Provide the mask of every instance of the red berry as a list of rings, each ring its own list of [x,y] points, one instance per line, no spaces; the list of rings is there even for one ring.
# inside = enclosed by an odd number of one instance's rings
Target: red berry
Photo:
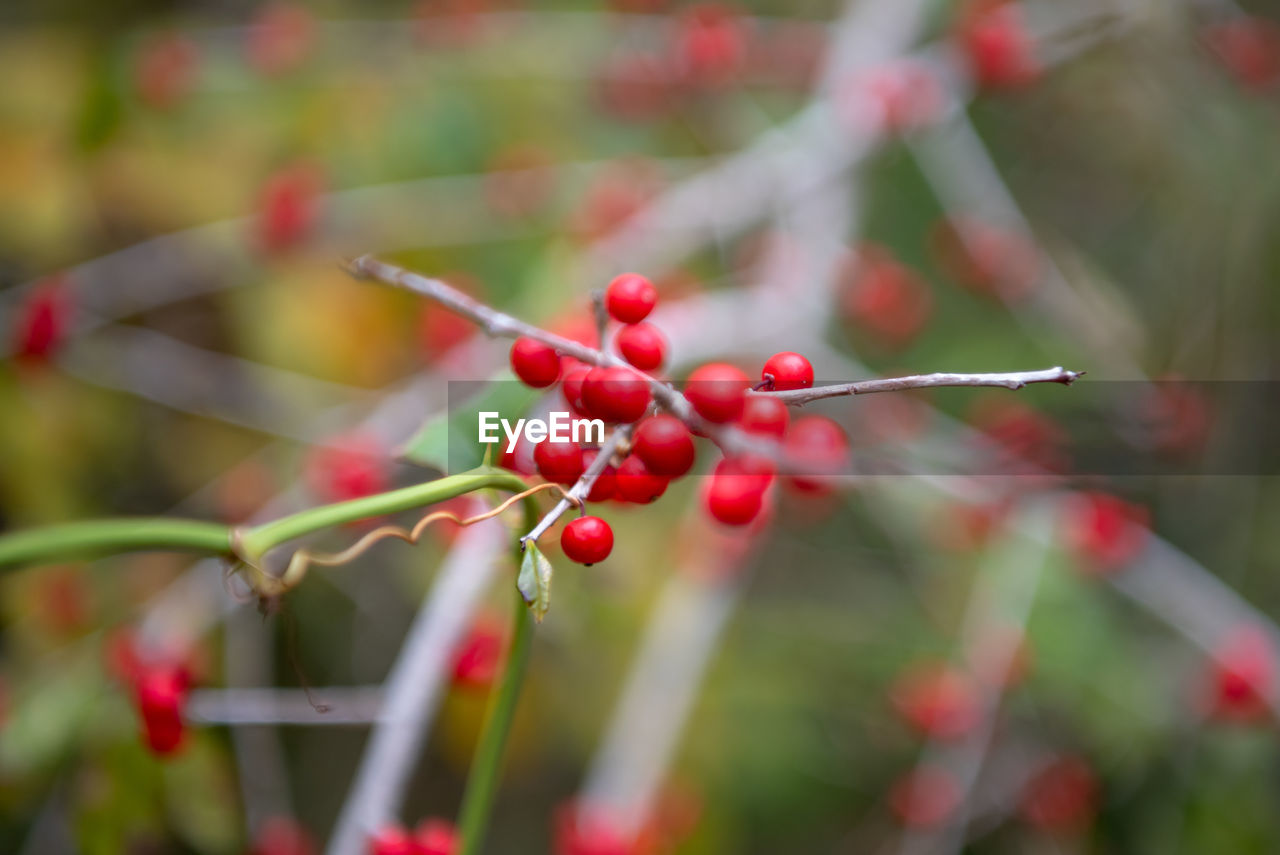
[[[849,443],[842,428],[829,418],[818,416],[807,416],[796,420],[791,426],[784,443],[784,452],[788,460],[799,472],[792,474],[789,483],[803,492],[820,493],[830,492],[833,485],[833,477],[843,474],[849,463]]]
[[[638,848],[635,841],[626,839],[607,818],[599,815],[599,811],[580,810],[577,805],[571,803],[562,806],[556,811],[554,851],[555,855],[637,855]]]
[[[902,824],[911,827],[935,827],[946,821],[959,805],[961,797],[959,787],[951,774],[941,769],[924,767],[902,777],[894,784],[889,797],[890,806]]]
[[[311,489],[328,501],[342,501],[371,495],[384,491],[390,485],[386,466],[387,460],[378,442],[371,437],[359,433],[336,438],[328,444],[313,449],[307,462],[306,475]]]
[[[1262,18],[1240,16],[1205,29],[1204,38],[1209,48],[1215,52],[1223,65],[1245,86],[1256,91],[1265,91],[1280,81],[1280,27]]]
[[[472,627],[458,650],[454,661],[453,684],[469,688],[484,689],[491,685],[497,675],[504,654],[505,636],[500,623],[490,618],[481,617]]]
[[[1274,689],[1276,670],[1276,657],[1275,648],[1265,630],[1250,625],[1232,630],[1214,651],[1209,712],[1218,718],[1237,721],[1251,721],[1264,717],[1268,708],[1268,700]]]
[[[616,490],[616,468],[611,465],[607,465],[595,480],[587,497],[589,501],[604,501],[614,497]],[[583,452],[584,470],[591,467],[600,452],[596,450],[587,450]]]
[[[1086,569],[1096,572],[1107,572],[1117,570],[1135,559],[1147,545],[1149,514],[1146,508],[1102,492],[1095,491],[1075,495],[1065,504],[1065,537],[1069,546],[1084,563]]]
[[[259,243],[266,252],[278,252],[295,247],[310,235],[320,219],[323,179],[318,169],[307,164],[288,167],[272,175],[261,189],[259,205]]]
[[[691,432],[683,422],[670,415],[660,414],[647,419],[639,425],[633,436],[632,445],[633,452],[641,459],[650,472],[670,478],[679,477],[687,473],[694,463],[695,449]]]
[[[530,443],[526,441],[522,433],[516,440],[511,450],[507,451],[505,442],[502,446],[503,450],[499,459],[499,466],[522,475],[533,475],[536,469],[533,459],[533,450]]]
[[[944,273],[963,287],[975,293],[1008,301],[1024,298],[1034,287],[1041,272],[1041,263],[1036,247],[1021,235],[972,217],[956,217],[938,224],[930,235],[931,249]]]
[[[572,411],[578,414],[584,415],[588,412],[583,397],[583,383],[592,369],[590,366],[575,362],[572,367],[567,369],[564,374],[561,386],[563,396]]]
[[[1098,800],[1098,782],[1090,766],[1080,758],[1067,756],[1054,759],[1038,772],[1028,783],[1022,795],[1021,816],[1032,825],[1049,832],[1071,832],[1087,827],[1096,813]]]
[[[13,349],[16,356],[37,360],[46,359],[54,353],[65,339],[70,323],[71,306],[64,281],[59,277],[51,277],[38,283],[21,303],[16,313],[13,335]]]
[[[615,344],[619,352],[630,364],[643,371],[650,372],[662,367],[666,357],[667,343],[662,333],[652,324],[643,322],[623,327],[616,336]]]
[[[559,379],[561,367],[560,357],[553,348],[532,338],[520,337],[514,342],[510,351],[510,362],[514,373],[527,385],[536,389],[552,386]]]
[[[315,855],[317,848],[314,840],[309,832],[294,818],[279,816],[267,819],[255,834],[253,846],[247,855]]]
[[[651,281],[645,277],[635,273],[624,273],[614,278],[607,287],[605,298],[605,305],[610,316],[625,324],[634,324],[644,320],[654,308],[657,298],[657,292]]]
[[[582,398],[588,412],[591,416],[615,423],[630,423],[643,416],[651,400],[651,391],[648,382],[631,369],[620,366],[603,366],[592,369],[583,382]]]
[[[586,516],[571,521],[566,527],[561,537],[561,545],[566,557],[577,563],[591,565],[607,558],[613,547],[613,534],[609,525],[603,520],[594,516]]]
[[[896,260],[888,250],[875,246],[863,246],[848,277],[842,281],[842,309],[848,320],[883,346],[896,349],[909,345],[926,325],[933,311],[933,298],[930,289],[916,273]]]
[[[641,504],[651,503],[665,492],[668,484],[668,479],[650,472],[638,456],[633,455],[627,457],[617,468],[615,479],[617,497],[625,501]]]
[[[135,687],[135,698],[143,725],[144,736],[148,746],[155,753],[162,756],[172,754],[180,748],[185,736],[185,727],[182,717],[182,709],[185,703],[188,687],[188,677],[183,669],[168,666],[150,668],[141,675]]]
[[[747,50],[747,33],[741,21],[731,8],[717,3],[705,3],[690,7],[685,14],[678,37],[677,51],[679,66],[691,84],[707,88],[719,88],[730,82],[745,64]]]
[[[451,823],[438,819],[427,819],[420,823],[414,832],[414,841],[416,845],[415,855],[453,855],[457,850],[459,842],[455,828]]]
[[[1035,46],[1024,20],[1021,7],[1017,3],[1000,0],[976,0],[962,16],[960,32],[961,45],[970,64],[973,76],[980,86],[990,89],[1006,89],[1023,87],[1035,81],[1041,75],[1041,66],[1035,55]]]
[[[419,855],[416,842],[405,829],[399,826],[388,826],[369,838],[367,848],[368,855]]]
[[[943,665],[927,664],[908,669],[895,680],[890,692],[892,702],[899,715],[924,736],[942,740],[955,740],[967,734],[979,722],[981,714],[980,693],[971,679],[958,670]]]
[[[255,70],[267,76],[277,76],[294,70],[305,61],[314,41],[315,22],[312,13],[304,5],[285,2],[274,2],[262,7],[250,23],[246,48],[248,61]]]
[[[549,439],[535,444],[533,455],[539,472],[546,480],[564,485],[573,485],[584,472],[583,450],[579,444],[571,442],[553,442]]]
[[[174,34],[166,34],[149,41],[141,50],[136,59],[134,74],[137,88],[142,101],[152,108],[159,110],[170,110],[179,104],[191,90],[198,69],[199,59],[199,50],[192,40]]]
[[[704,498],[706,509],[714,519],[726,525],[739,526],[752,522],[763,511],[765,494],[772,477],[739,461],[726,458],[718,463],[706,487]]]
[[[781,352],[774,355],[767,360],[762,371],[761,379],[768,384],[768,388],[781,391],[808,388],[812,386],[814,381],[814,369],[806,357],[794,352]]]
[[[778,398],[767,395],[752,394],[746,397],[743,412],[738,424],[745,431],[752,434],[780,439],[785,435],[790,419],[788,407]]]
[[[698,414],[712,423],[722,423],[732,421],[740,417],[743,411],[745,394],[750,382],[746,374],[734,366],[724,363],[710,363],[695,370],[688,378],[684,394]]]

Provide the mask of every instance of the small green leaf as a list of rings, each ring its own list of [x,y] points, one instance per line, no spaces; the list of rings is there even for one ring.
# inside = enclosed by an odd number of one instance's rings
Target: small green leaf
[[[535,542],[529,541],[525,545],[521,568],[517,581],[517,587],[525,602],[531,609],[535,622],[541,623],[549,607],[553,568],[550,562],[540,551]]]
[[[453,381],[449,383],[448,410],[427,420],[413,437],[400,451],[400,456],[411,462],[449,473],[464,471],[480,465],[494,445],[477,442],[478,414],[482,411],[496,412],[513,422],[527,410],[538,393],[516,380],[510,372],[503,370],[485,381]]]

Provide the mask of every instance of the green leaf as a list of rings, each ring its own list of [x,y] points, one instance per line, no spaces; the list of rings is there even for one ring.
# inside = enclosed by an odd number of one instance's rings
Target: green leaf
[[[464,471],[481,465],[486,451],[495,447],[477,442],[478,412],[490,411],[512,421],[524,414],[539,393],[517,381],[509,371],[504,370],[483,381],[450,381],[447,410],[428,419],[409,442],[400,451],[400,456],[411,462],[436,469],[448,474]],[[500,453],[504,438],[494,453]]]
[[[531,609],[535,622],[541,623],[549,607],[553,568],[550,562],[540,551],[534,541],[528,541],[525,545],[521,568],[517,581],[518,590],[525,602]]]

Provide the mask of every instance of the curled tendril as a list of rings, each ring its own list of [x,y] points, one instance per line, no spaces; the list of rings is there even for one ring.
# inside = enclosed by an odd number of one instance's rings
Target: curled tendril
[[[576,507],[581,505],[581,500],[574,497],[559,484],[543,483],[511,496],[490,510],[465,518],[446,510],[433,511],[422,517],[409,529],[394,525],[385,525],[368,532],[347,548],[335,553],[314,553],[304,547],[293,554],[284,573],[278,576],[267,572],[243,553],[240,529],[232,532],[232,549],[238,560],[227,570],[226,587],[237,599],[242,598],[231,589],[231,576],[239,573],[257,597],[263,599],[278,597],[298,585],[312,565],[327,566],[340,566],[357,558],[378,542],[388,538],[396,538],[414,546],[431,523],[443,520],[449,520],[460,526],[467,526],[490,519],[504,512],[515,503],[535,494],[549,490],[557,490],[564,499]]]

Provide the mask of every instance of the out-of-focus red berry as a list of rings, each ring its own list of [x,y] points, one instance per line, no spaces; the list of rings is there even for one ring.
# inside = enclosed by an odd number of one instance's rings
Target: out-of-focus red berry
[[[624,273],[615,277],[606,288],[605,297],[605,306],[610,316],[623,324],[636,324],[642,321],[650,314],[657,301],[657,290],[649,279],[637,273]]]
[[[1280,80],[1280,27],[1265,19],[1249,16],[1241,16],[1206,27],[1203,34],[1204,41],[1221,63],[1243,86],[1256,91],[1266,91],[1275,87]]]
[[[738,423],[739,427],[747,433],[782,440],[790,421],[789,408],[779,399],[770,395],[750,394],[745,399],[743,411]]]
[[[667,478],[650,472],[640,457],[631,454],[618,466],[615,478],[616,496],[624,501],[642,504],[650,503],[660,497],[665,491],[669,483]]]
[[[1062,756],[1054,759],[1038,771],[1026,785],[1021,797],[1020,812],[1025,821],[1043,831],[1058,834],[1079,831],[1091,824],[1097,810],[1099,795],[1098,781],[1091,767],[1083,759],[1073,756]]]
[[[135,61],[134,74],[135,85],[141,99],[147,106],[157,110],[166,111],[175,108],[187,97],[195,84],[200,62],[199,50],[192,40],[177,34],[169,33],[154,37],[141,46]]]
[[[258,243],[265,252],[273,253],[295,248],[311,236],[321,218],[324,181],[320,170],[312,164],[296,164],[281,169],[269,177],[260,192],[257,228]]]
[[[561,359],[554,349],[545,343],[529,337],[521,337],[516,339],[511,348],[509,357],[512,370],[522,382],[535,389],[545,388],[553,385],[560,377]]]
[[[840,300],[844,315],[861,332],[865,333],[881,346],[892,349],[900,349],[910,345],[928,323],[933,311],[933,296],[928,286],[914,271],[898,262],[888,250],[877,246],[865,245],[841,282]]]
[[[984,547],[1007,518],[1010,508],[1008,501],[974,502],[957,501],[947,504],[937,512],[935,523],[930,527],[936,544],[942,548],[959,551],[968,551]]]
[[[31,591],[33,611],[43,625],[55,636],[64,637],[76,634],[88,628],[91,616],[90,592],[83,576],[75,567],[65,566],[44,569],[35,577]]]
[[[340,501],[368,496],[386,490],[390,481],[385,453],[378,442],[372,437],[361,434],[351,434],[336,438],[326,445],[313,448],[306,466],[306,478],[311,489],[327,501]]]
[[[590,183],[570,223],[570,229],[580,239],[589,241],[599,239],[623,225],[645,206],[662,188],[664,183],[661,170],[652,162],[637,158],[631,158],[613,163],[601,170]]]
[[[1042,66],[1036,55],[1036,45],[1024,19],[1021,6],[1008,0],[973,0],[962,11],[959,18],[958,38],[974,79],[978,86],[985,89],[1013,89],[1025,87],[1036,81],[1042,75]]]
[[[612,823],[603,818],[579,809],[573,803],[562,807],[556,812],[554,849],[555,855],[640,855],[636,850],[635,841],[625,839]]]
[[[919,128],[936,123],[942,114],[944,98],[940,83],[932,70],[916,62],[902,61],[878,67],[856,74],[839,88],[837,105],[842,118],[852,130],[888,134],[904,134]]]
[[[249,855],[315,855],[318,851],[314,838],[297,820],[290,817],[277,816],[267,819],[257,831]]]
[[[801,492],[826,494],[833,489],[839,476],[844,475],[850,463],[850,445],[844,431],[837,423],[823,416],[804,416],[794,421],[788,430],[784,443],[784,453],[788,461],[797,470],[789,474],[788,484]]]
[[[15,315],[13,330],[13,351],[20,358],[35,361],[47,359],[63,344],[71,325],[72,305],[65,280],[59,276],[47,278],[36,284],[20,303]]]
[[[182,746],[185,736],[185,727],[182,716],[189,685],[187,673],[182,669],[170,666],[149,666],[140,674],[134,687],[136,704],[142,721],[144,740],[153,753],[163,756],[173,754]]]
[[[453,668],[453,681],[455,685],[476,689],[486,689],[492,684],[498,673],[504,656],[505,646],[505,636],[501,621],[489,616],[481,616],[473,625],[457,650]]]
[[[592,516],[585,516],[573,520],[566,526],[561,536],[561,547],[566,557],[577,563],[589,565],[605,560],[612,550],[614,539],[612,530],[608,523],[598,517]]]
[[[669,65],[661,56],[631,48],[623,48],[614,51],[607,59],[598,76],[597,97],[604,109],[619,119],[636,122],[651,120],[665,114],[674,104],[673,80]]]
[[[742,71],[747,55],[749,33],[746,24],[731,6],[717,3],[703,3],[688,7],[677,26],[675,63],[685,81],[694,86],[709,89],[721,88],[733,81]]]
[[[583,381],[582,398],[588,413],[593,417],[616,423],[631,423],[644,415],[652,399],[649,383],[633,370],[620,366],[600,366],[592,369]]]
[[[712,474],[705,485],[703,494],[704,506],[712,518],[725,525],[736,526],[746,525],[755,521],[764,509],[767,491],[772,481],[772,474],[740,459],[726,458],[718,462]]]
[[[402,827],[393,825],[384,828],[369,838],[366,847],[367,855],[418,855],[416,840]]]
[[[737,420],[743,412],[747,388],[751,385],[747,375],[735,366],[724,363],[709,363],[698,368],[691,373],[685,386],[684,394],[697,413],[712,423],[723,423]]]
[[[989,394],[976,397],[970,409],[969,421],[983,435],[985,460],[982,464],[984,471],[999,474],[1059,473],[1068,469],[1068,458],[1063,448],[1066,438],[1063,430],[1047,416],[1027,403],[1006,395]]]
[[[1009,301],[1022,300],[1032,291],[1041,273],[1041,261],[1035,248],[1024,236],[972,217],[957,217],[941,222],[932,232],[930,242],[937,264],[946,276],[963,287],[977,294]]]
[[[1202,450],[1209,434],[1211,411],[1209,403],[1199,387],[1195,384],[1182,381],[1175,376],[1165,376],[1154,382],[1136,398],[1134,414],[1138,429],[1145,434],[1142,438],[1156,451],[1169,455],[1192,455]]]
[[[294,71],[304,63],[314,46],[316,23],[312,12],[303,4],[288,2],[273,2],[260,7],[249,26],[246,47],[246,57],[251,67],[265,76],[277,76]]]
[[[534,446],[525,440],[522,432],[517,438],[511,450],[507,450],[507,443],[503,442],[501,454],[499,458],[499,466],[522,475],[533,475],[536,471],[536,464],[533,458]]]
[[[958,669],[941,664],[929,663],[911,667],[898,676],[890,689],[890,698],[895,709],[909,725],[926,737],[943,740],[955,740],[965,735],[979,722],[981,715],[981,701],[979,692],[972,679]]]
[[[423,355],[429,360],[437,359],[475,334],[476,328],[472,322],[432,301],[423,301],[418,324],[418,338]],[[452,286],[474,297],[483,296],[483,284],[475,277],[466,273],[454,273],[441,277]]]
[[[761,380],[766,383],[768,388],[778,391],[783,391],[808,388],[812,386],[814,381],[814,370],[808,359],[799,353],[787,351],[774,354],[765,363],[761,373]]]
[[[1211,672],[1211,695],[1209,701],[1209,713],[1217,718],[1233,721],[1253,721],[1266,717],[1270,698],[1275,691],[1276,659],[1275,647],[1267,632],[1259,627],[1246,626],[1232,630],[1227,634],[1214,651]]]
[[[899,821],[905,826],[926,828],[939,826],[947,821],[959,806],[961,798],[960,788],[951,774],[943,769],[928,767],[922,767],[900,778],[892,787],[889,798],[890,807]]]
[[[624,326],[616,335],[615,344],[619,352],[627,362],[642,371],[651,372],[661,368],[666,359],[667,343],[665,336],[652,324],[642,322]]]
[[[452,824],[446,821],[438,819],[427,819],[419,823],[414,833],[414,841],[416,845],[415,855],[455,855],[460,842],[456,830]]]
[[[1145,548],[1149,540],[1149,511],[1144,507],[1100,491],[1077,493],[1068,499],[1064,504],[1063,535],[1066,545],[1082,563],[1084,569],[1090,572],[1103,573],[1119,570],[1137,558]]]

